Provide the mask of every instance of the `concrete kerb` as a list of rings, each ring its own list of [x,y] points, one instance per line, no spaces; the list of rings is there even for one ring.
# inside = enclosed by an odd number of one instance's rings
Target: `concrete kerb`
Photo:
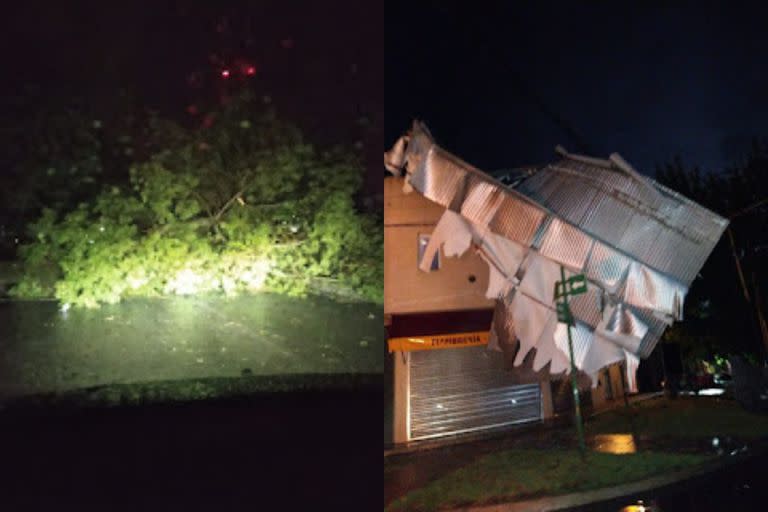
[[[583,492],[489,505],[472,506],[449,509],[449,512],[552,512],[572,509],[589,505],[596,506],[606,502],[623,498],[637,498],[639,494],[681,483],[722,470],[768,452],[768,443],[763,442],[757,446],[749,453],[740,455],[725,457],[693,467],[626,484]]]

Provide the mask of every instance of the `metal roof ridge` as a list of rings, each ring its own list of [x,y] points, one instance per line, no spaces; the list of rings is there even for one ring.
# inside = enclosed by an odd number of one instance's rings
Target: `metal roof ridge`
[[[561,145],[556,145],[555,152],[565,158],[587,164],[594,165],[608,169],[614,169],[615,166],[612,161],[589,156],[570,153]]]
[[[636,181],[651,194],[654,198],[658,199],[660,194],[647,177],[641,174],[617,152],[612,153],[607,160],[588,156],[569,153],[562,145],[556,145],[555,152],[568,159],[613,170],[620,170]]]

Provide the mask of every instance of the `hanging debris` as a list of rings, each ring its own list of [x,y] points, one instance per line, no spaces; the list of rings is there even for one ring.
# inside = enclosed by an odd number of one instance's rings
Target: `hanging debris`
[[[437,146],[425,126],[416,120],[410,133],[400,138],[384,158],[387,169],[395,175],[405,170],[405,192],[414,190],[447,209],[431,237],[420,266],[427,266],[442,245],[446,256],[459,256],[471,247],[488,263],[490,272],[487,296],[498,300],[491,335],[493,348],[514,339],[520,344],[515,362],[518,366],[533,347],[537,349],[534,365],[538,370],[550,362],[550,372],[554,374],[568,370],[568,343],[564,324],[558,324],[552,293],[563,265],[567,277],[584,273],[588,280],[586,292],[573,299],[571,306],[575,324],[572,329],[575,365],[596,383],[599,370],[616,362],[625,361],[630,389],[636,390],[635,375],[640,359],[649,356],[667,326],[682,318],[684,298],[690,286],[727,226],[727,220],[637,172],[615,152],[606,160],[571,154],[558,145],[560,160],[537,171],[510,188]]]

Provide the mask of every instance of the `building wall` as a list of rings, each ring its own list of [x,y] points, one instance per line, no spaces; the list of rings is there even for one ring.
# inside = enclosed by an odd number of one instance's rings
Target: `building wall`
[[[614,364],[604,369],[599,373],[599,382],[596,388],[591,389],[592,404],[595,409],[604,407],[617,400],[623,400],[624,389],[622,375],[623,367],[619,364]]]
[[[620,364],[611,365],[608,369],[610,378],[614,392],[614,398],[624,399],[623,398],[625,392],[624,385],[625,380],[624,373],[624,366]]]
[[[403,193],[404,180],[400,178],[388,178],[384,180],[385,268],[385,321],[389,322],[393,316],[417,313],[430,313],[490,309],[494,308],[494,301],[485,298],[489,271],[486,263],[470,249],[460,258],[446,258],[441,250],[439,271],[425,272],[418,269],[418,235],[431,234],[445,209],[415,192],[408,194]],[[410,354],[406,352],[396,352],[389,355],[393,373],[392,412],[392,439],[395,445],[409,441],[408,408]],[[546,419],[554,414],[549,380],[528,367],[513,370],[522,383],[539,381],[542,391],[542,414]]]
[[[407,195],[402,191],[404,180],[400,178],[386,178],[384,182],[385,205],[384,212],[385,236],[384,248],[385,270],[384,282],[385,288],[384,310],[387,315],[407,313],[492,308],[493,301],[485,298],[484,294],[488,284],[488,268],[482,259],[470,249],[461,258],[446,258],[440,250],[440,271],[424,272],[418,269],[418,235],[431,233],[445,209],[416,192]]]
[[[407,352],[397,352],[390,355],[393,359],[394,367],[394,383],[393,430],[393,441],[396,445],[408,442],[410,429],[408,408],[409,404],[408,396],[410,385],[409,364],[410,354]]]

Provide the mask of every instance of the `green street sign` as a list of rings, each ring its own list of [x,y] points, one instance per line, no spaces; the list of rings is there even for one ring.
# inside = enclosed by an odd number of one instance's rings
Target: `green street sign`
[[[574,326],[574,322],[573,317],[568,304],[566,303],[556,303],[556,309],[558,322],[566,324],[570,326]]]
[[[579,396],[579,392],[576,378],[577,370],[574,358],[573,343],[571,329],[575,324],[573,318],[568,302],[568,297],[586,292],[587,288],[586,278],[583,274],[575,275],[566,280],[564,267],[561,264],[560,268],[561,280],[555,283],[554,295],[557,317],[559,322],[566,324],[571,371],[571,383],[574,400],[575,420],[579,442],[580,451],[583,457],[586,453],[586,446],[584,438],[583,423]],[[557,301],[562,298],[562,302]]]
[[[587,292],[587,282],[584,274],[578,274],[562,281],[558,281],[555,283],[554,296],[554,300],[556,301],[561,298],[581,294]]]

